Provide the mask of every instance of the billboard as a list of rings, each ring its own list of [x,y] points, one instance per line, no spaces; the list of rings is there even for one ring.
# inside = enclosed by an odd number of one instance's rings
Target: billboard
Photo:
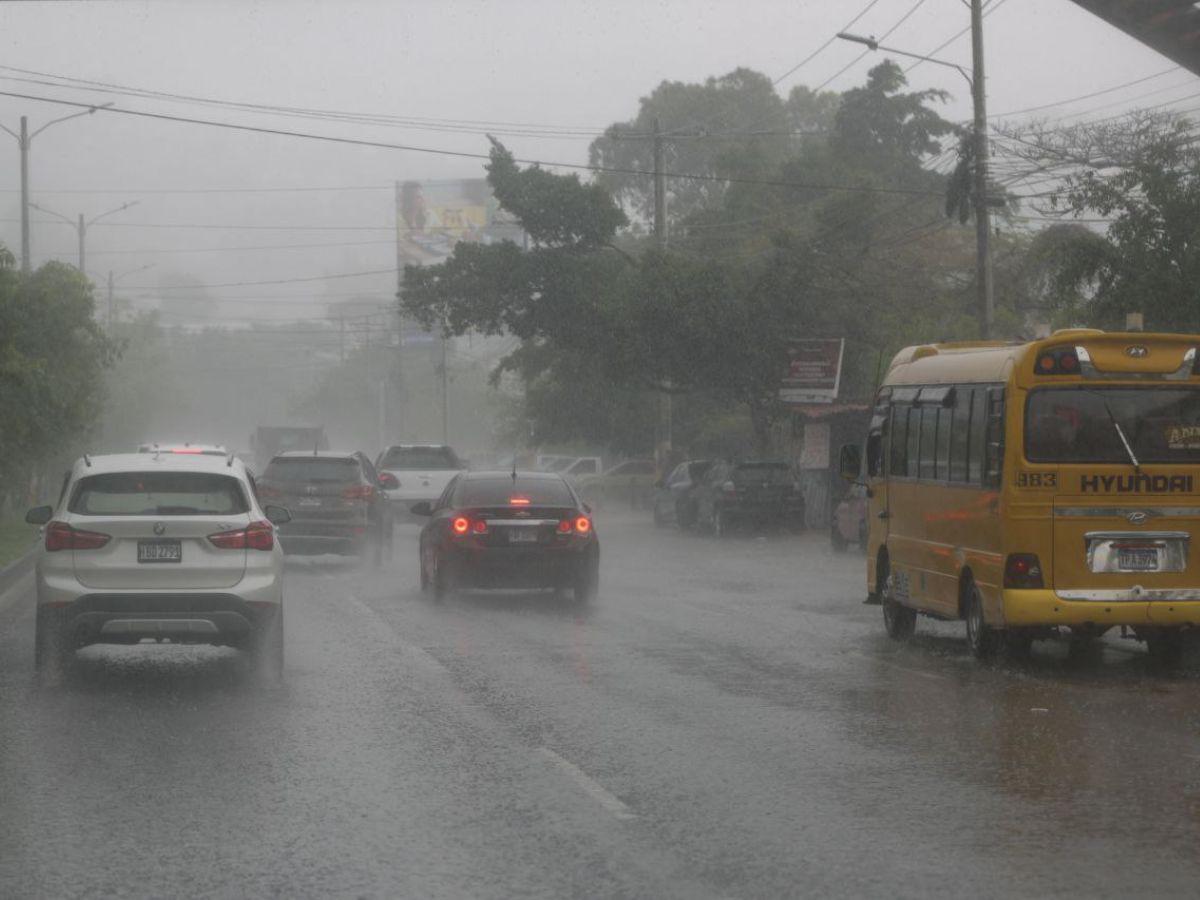
[[[845,339],[798,339],[790,343],[788,350],[788,368],[781,381],[780,398],[783,402],[799,404],[814,403],[832,403],[838,396]]]

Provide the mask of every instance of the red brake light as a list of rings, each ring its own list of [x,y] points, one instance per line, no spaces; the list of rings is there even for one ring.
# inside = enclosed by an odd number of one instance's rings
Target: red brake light
[[[1008,555],[1005,566],[1004,577],[1004,587],[1015,589],[1038,589],[1044,586],[1042,570],[1037,555],[1025,553],[1017,553]]]
[[[66,523],[59,521],[53,521],[47,525],[45,532],[44,545],[47,551],[98,549],[106,545],[110,539],[109,535],[101,533],[76,529]]]
[[[374,489],[371,485],[365,484],[361,484],[346,488],[342,493],[343,498],[349,500],[368,500],[374,495]]]
[[[575,521],[575,529],[579,534],[584,535],[589,533],[591,529],[591,522],[589,518],[585,516],[580,516]]]
[[[459,516],[454,519],[452,523],[453,530],[456,534],[463,535],[467,533],[470,527],[470,520],[464,516]]]
[[[248,549],[268,551],[273,549],[274,543],[273,537],[274,531],[273,526],[267,521],[256,521],[251,523],[244,529],[216,533],[208,536],[208,540],[216,547],[220,549]]]
[[[558,523],[557,530],[558,534],[569,534],[573,528],[573,524],[571,520],[567,519],[563,519]]]
[[[202,450],[198,448],[193,448],[186,447],[182,448],[173,448],[168,452],[175,454],[201,454]]]
[[[488,526],[486,521],[482,519],[478,519],[473,522],[472,529],[473,533],[478,534],[486,534],[488,531]]]
[[[1079,366],[1079,361],[1076,354],[1068,352],[1059,356],[1059,364],[1062,370],[1066,372],[1073,372],[1078,370]]]
[[[509,504],[516,506],[525,506],[529,505],[531,501],[528,497],[520,496],[509,497]]]

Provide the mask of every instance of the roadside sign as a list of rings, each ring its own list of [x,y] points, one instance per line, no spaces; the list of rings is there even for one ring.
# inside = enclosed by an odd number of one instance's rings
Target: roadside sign
[[[789,403],[831,403],[837,398],[844,350],[844,339],[805,339],[794,341],[789,348],[789,358],[788,369],[781,381],[780,400]]]

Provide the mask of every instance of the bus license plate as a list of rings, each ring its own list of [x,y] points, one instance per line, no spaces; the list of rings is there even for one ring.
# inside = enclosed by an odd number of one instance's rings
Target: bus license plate
[[[138,563],[180,563],[182,558],[181,542],[177,540],[144,540],[138,542]]]
[[[1155,571],[1159,568],[1158,563],[1158,551],[1154,548],[1123,548],[1118,550],[1118,568],[1123,571],[1137,572],[1150,571]]]

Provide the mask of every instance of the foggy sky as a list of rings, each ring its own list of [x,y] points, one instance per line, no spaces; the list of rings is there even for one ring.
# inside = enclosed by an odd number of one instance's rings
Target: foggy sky
[[[866,5],[866,0],[698,2],[533,2],[156,2],[0,3],[0,65],[159,91],[254,103],[455,120],[480,133],[345,124],[57,88],[11,80],[21,74],[1,69],[0,90],[100,103],[110,99],[127,108],[485,154],[484,130],[504,130],[503,122],[588,132],[635,115],[638,100],[664,79],[696,81],[746,65],[776,78],[808,55]],[[210,284],[381,269],[393,266],[391,190],[220,194],[141,193],[152,190],[390,185],[394,180],[478,177],[480,162],[414,152],[334,145],[100,113],[52,127],[35,139],[31,156],[33,200],[69,217],[96,215],[135,199],[139,206],[106,219],[88,234],[88,274],[100,285],[110,268],[120,274],[153,262],[155,269],[123,279],[131,288],[189,277]],[[992,0],[1004,5],[986,20],[990,114],[1081,95],[1170,68],[1171,62],[1063,0]],[[307,300],[364,290],[386,301],[395,277],[380,275],[327,282],[211,290],[238,303],[273,297],[276,306],[244,305],[248,319],[314,312]],[[927,0],[886,43],[926,53],[969,22],[961,0]],[[0,242],[19,251],[17,142],[0,132]],[[504,136],[518,157],[585,163],[588,137]],[[1047,111],[1056,116],[1118,101],[1146,90],[1173,87],[1132,105],[1159,103],[1195,92],[1198,79],[1180,71],[1129,90]],[[862,48],[838,41],[778,86],[783,95],[796,84],[818,85],[860,53]],[[970,115],[966,84],[953,70],[925,64],[910,74],[912,88],[941,87],[954,94],[943,114],[957,120]],[[34,262],[77,259],[74,230],[49,223],[34,227]],[[29,115],[32,129],[73,110],[0,96],[0,124],[16,130],[20,114]],[[184,230],[129,227],[120,223],[345,226],[372,230]],[[881,0],[852,30],[881,36],[916,0]],[[879,54],[863,60],[828,87],[844,90],[860,83]],[[938,55],[969,67],[971,42],[965,35]],[[215,248],[348,244],[265,251]]]

